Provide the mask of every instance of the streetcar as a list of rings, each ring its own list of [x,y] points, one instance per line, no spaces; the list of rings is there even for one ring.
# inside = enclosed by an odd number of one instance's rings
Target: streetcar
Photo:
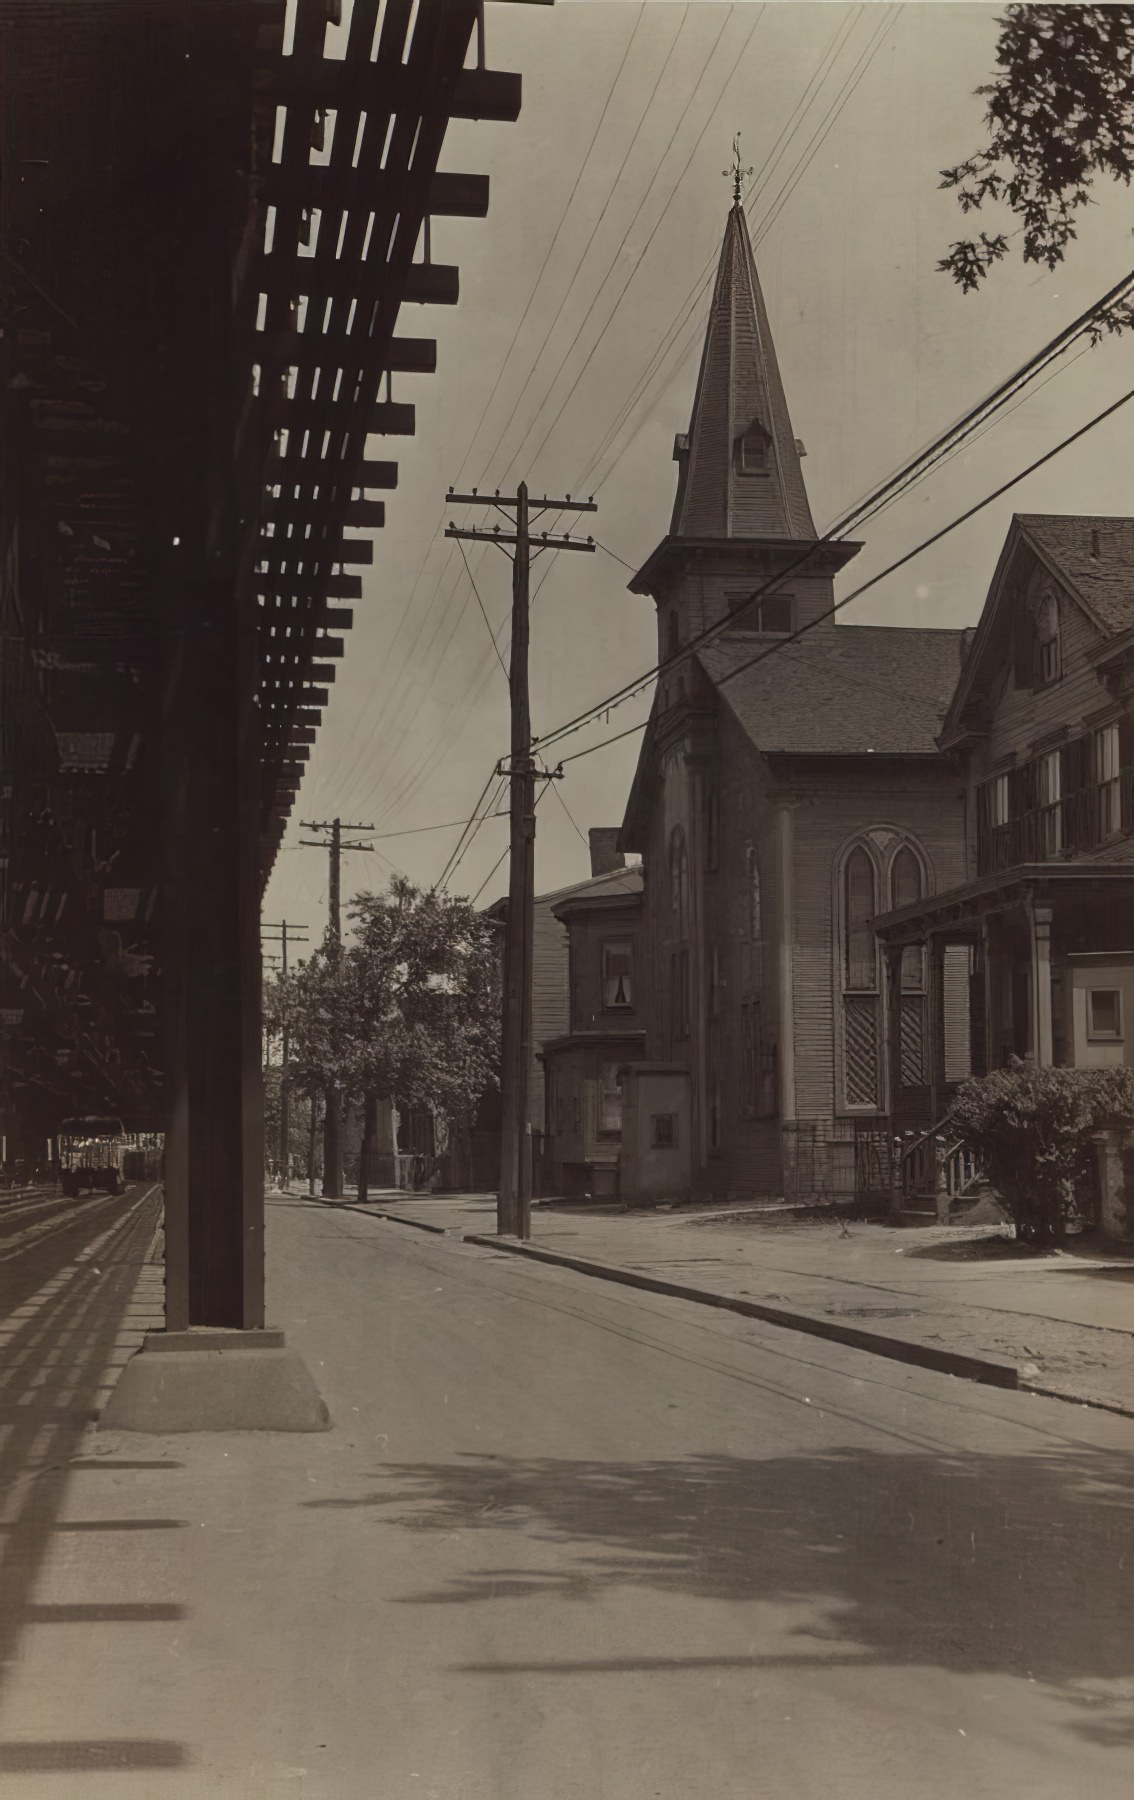
[[[117,1117],[91,1117],[65,1118],[58,1131],[58,1155],[62,1193],[66,1196],[77,1196],[85,1191],[119,1194],[123,1191],[126,1177],[125,1164],[127,1141],[121,1121]]]

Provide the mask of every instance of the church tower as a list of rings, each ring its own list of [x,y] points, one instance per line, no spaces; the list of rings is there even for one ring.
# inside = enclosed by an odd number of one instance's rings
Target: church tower
[[[726,223],[688,431],[675,439],[678,482],[669,533],[629,585],[632,592],[650,594],[658,605],[659,663],[664,663],[708,627],[730,617],[729,633],[764,636],[786,635],[831,607],[833,574],[857,552],[857,544],[825,545],[804,556],[818,540],[802,472],[803,447],[794,434],[739,190]],[[755,600],[751,596],[771,582],[774,590]]]

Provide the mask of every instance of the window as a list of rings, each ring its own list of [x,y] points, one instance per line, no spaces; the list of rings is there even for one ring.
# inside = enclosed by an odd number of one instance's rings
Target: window
[[[770,439],[759,423],[755,423],[737,441],[737,465],[740,473],[747,475],[766,475],[769,470]]]
[[[598,1133],[602,1137],[621,1137],[623,1123],[622,1092],[619,1077],[618,1064],[605,1062],[600,1069]]]
[[[777,1110],[776,1052],[774,1044],[765,1041],[761,1003],[758,998],[742,1002],[740,1009],[741,1038],[740,1115],[746,1118],[774,1117]]]
[[[762,935],[761,892],[759,868],[755,848],[749,844],[746,855],[747,869],[747,934],[753,943],[760,943]]]
[[[632,946],[630,942],[621,940],[614,942],[604,942],[601,947],[602,989],[602,1002],[604,1010],[610,1011],[631,1009],[633,1003],[632,994]]]
[[[1010,814],[1010,780],[1008,772],[996,775],[988,785],[989,799],[989,818],[993,828],[1008,825]]]
[[[714,1020],[719,1019],[721,1011],[721,988],[722,988],[719,950],[715,947],[710,951],[709,966],[708,1009],[710,1019]]]
[[[668,613],[666,619],[666,649],[665,654],[667,660],[677,656],[681,648],[680,618],[677,609],[671,609]]]
[[[1119,1041],[1123,1037],[1121,994],[1119,989],[1093,989],[1088,991],[1088,1037],[1093,1040]]]
[[[708,872],[717,870],[719,861],[720,811],[718,790],[715,785],[711,785],[707,794],[705,816],[705,867]]]
[[[710,1089],[709,1104],[709,1151],[720,1152],[722,1140],[721,1093],[719,1077],[714,1076]]]
[[[922,1086],[925,1080],[927,1019],[926,1012],[926,960],[924,947],[910,944],[903,949],[899,973],[900,991],[900,1020],[898,1085],[906,1088]],[[923,895],[923,875],[919,859],[907,844],[896,851],[890,870],[890,904],[894,909],[913,904]]]
[[[1039,685],[1046,685],[1058,679],[1060,672],[1059,612],[1057,596],[1048,590],[1041,600],[1036,619],[1036,677]]]
[[[651,1115],[651,1147],[655,1149],[674,1150],[678,1147],[678,1123],[676,1114],[669,1113]]]
[[[688,857],[683,829],[679,826],[672,831],[670,843],[670,859],[671,907],[674,917],[678,936],[683,938],[686,934],[688,911]]]
[[[877,955],[874,935],[870,922],[878,909],[876,904],[874,863],[868,851],[861,846],[854,848],[847,860],[845,871],[845,919],[844,950],[845,987],[851,991],[873,991],[877,985]]]
[[[1092,738],[1093,775],[1098,788],[1098,830],[1101,839],[1120,831],[1120,786],[1119,727],[1117,723],[1102,727],[1094,732]]]
[[[792,595],[775,592],[757,596],[750,593],[731,593],[726,596],[730,611],[734,616],[739,629],[767,635],[789,635],[794,628],[794,599]]]
[[[689,1034],[689,954],[687,946],[671,953],[670,966],[670,989],[671,1035],[675,1042],[686,1039]]]
[[[1062,782],[1061,778],[1062,762],[1061,752],[1056,750],[1042,754],[1038,760],[1038,796],[1041,814],[1040,844],[1044,857],[1058,856],[1062,848]]]

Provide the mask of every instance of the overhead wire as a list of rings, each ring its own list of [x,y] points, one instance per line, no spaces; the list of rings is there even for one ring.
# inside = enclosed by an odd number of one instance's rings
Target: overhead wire
[[[915,472],[927,472],[954,446],[1012,397],[1077,338],[1089,332],[1102,316],[1134,289],[1134,269],[1085,312],[1080,315],[951,426],[898,470],[857,502],[778,575],[761,584],[735,613],[702,631],[673,658],[658,664],[561,727],[535,740],[545,747],[638,690],[673,661],[683,660],[733,626],[738,615],[778,586],[814,555],[817,548],[844,538],[846,533],[880,510],[883,501],[908,487]]]
[[[717,685],[721,686],[774,655],[781,654],[810,631],[831,618],[865,593],[963,525],[1134,399],[1133,387],[1013,476],[929,535],[840,600],[793,631],[765,646],[717,677]],[[563,767],[647,727],[648,719],[561,759],[559,766]]]
[[[793,140],[805,117],[810,100],[813,96],[817,96],[825,84],[826,80],[849,38],[851,32],[856,24],[864,9],[860,5],[849,20],[843,21],[836,30],[826,47],[815,70],[814,70],[793,110],[789,115],[787,120],[770,152],[765,158],[760,170],[750,188],[747,197],[748,203],[752,203],[753,199],[757,197],[760,191],[760,184],[763,178],[770,175],[778,164],[780,157]],[[430,772],[436,766],[441,754],[444,754],[446,733],[445,725],[442,725],[434,735],[424,755],[424,759],[418,766],[416,774],[412,775],[408,784],[410,793],[417,791],[427,777],[425,770],[427,765]],[[462,720],[468,713],[475,702],[483,691],[484,683],[486,676],[486,666],[482,663],[477,684],[472,690],[465,704],[462,708]],[[383,811],[383,816],[387,816],[388,812],[405,803],[406,793],[404,791],[407,784],[403,782],[396,794],[392,797],[390,805]],[[711,259],[706,266],[707,273],[700,288],[695,289],[693,305],[695,309],[697,300],[704,287],[708,285],[715,259]],[[763,9],[750,28],[743,47],[736,60],[738,66],[756,28]],[[537,598],[545,580],[550,572],[551,558],[536,586],[533,596],[533,605]],[[649,246],[649,242],[652,241],[653,232],[650,239],[637,259],[631,274],[630,279],[636,274],[641,265],[645,253]],[[430,609],[444,577],[444,568],[435,585],[433,597],[429,604]],[[455,632],[456,626],[450,632],[442,651],[443,657]],[[718,36],[710,53],[710,57],[703,66],[702,74],[707,63],[715,52],[716,47],[720,40],[721,32]],[[576,265],[575,275],[577,275],[585,259],[586,249]],[[600,341],[605,332],[609,327],[613,314],[613,310],[600,335]],[[609,440],[605,439],[598,453],[599,458],[603,453]],[[836,103],[846,88],[846,81],[844,81],[843,88],[836,97]],[[629,279],[623,289],[623,296],[629,284]],[[541,352],[537,354],[537,362],[544,346],[541,346]],[[593,458],[591,466],[594,466],[597,459]],[[634,396],[631,396],[631,405],[634,405]],[[459,617],[463,617],[464,608],[462,608]],[[621,303],[621,295],[615,307]],[[527,382],[521,393],[526,390]],[[497,629],[502,629],[503,622]],[[683,178],[684,170],[679,180]],[[497,439],[498,446],[501,439]],[[430,646],[434,639],[430,639]],[[642,123],[639,119],[639,128]],[[702,137],[705,128],[702,128]],[[701,78],[699,76],[697,86]],[[697,92],[695,86],[693,92]],[[450,590],[451,594],[456,590]],[[600,291],[603,284],[600,284]],[[445,602],[447,607],[449,602]],[[677,41],[675,36],[674,43]],[[592,240],[594,234],[592,231]],[[479,432],[479,423],[477,428]],[[493,636],[495,641],[495,632]]]

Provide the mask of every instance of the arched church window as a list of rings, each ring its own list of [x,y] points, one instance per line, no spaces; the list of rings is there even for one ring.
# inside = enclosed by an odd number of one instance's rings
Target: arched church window
[[[669,610],[666,616],[666,659],[677,656],[681,648],[680,618],[677,609],[673,608]]]
[[[870,921],[877,912],[875,864],[868,850],[860,845],[852,850],[846,861],[844,877],[844,956],[845,986],[848,991],[871,991],[877,987],[877,954],[875,940]]]
[[[897,1086],[906,1088],[923,1086],[926,1079],[927,1005],[926,990],[926,954],[924,946],[915,944],[903,948],[900,965],[899,1030],[898,1050],[899,1065]],[[890,906],[896,909],[914,904],[923,897],[925,890],[923,865],[911,845],[903,844],[895,853],[890,868]]]
[[[673,923],[670,962],[670,1034],[673,1044],[689,1036],[690,1005],[690,962],[688,936],[689,924],[689,869],[687,845],[683,829],[678,825],[671,833],[669,859]]]
[[[872,851],[862,841],[849,848],[838,871],[839,955],[842,990],[838,1026],[841,1038],[841,1104],[850,1110],[873,1111],[879,1108],[881,1088],[881,996],[878,977],[879,961],[871,920],[878,911],[878,870]]]
[[[746,890],[747,908],[747,935],[753,943],[760,943],[762,936],[761,884],[757,854],[754,846],[748,845],[746,856],[746,866],[747,882]]]
[[[688,898],[688,856],[685,835],[681,826],[675,826],[671,834],[670,850],[671,907],[675,918],[676,934],[683,939],[687,934]]]
[[[918,857],[909,845],[902,845],[893,858],[890,875],[890,904],[893,909],[898,909],[915,903],[922,898],[923,890],[922,868]],[[922,950],[916,946],[910,946],[903,952],[902,975],[902,992],[922,992],[924,987],[924,958]]]

